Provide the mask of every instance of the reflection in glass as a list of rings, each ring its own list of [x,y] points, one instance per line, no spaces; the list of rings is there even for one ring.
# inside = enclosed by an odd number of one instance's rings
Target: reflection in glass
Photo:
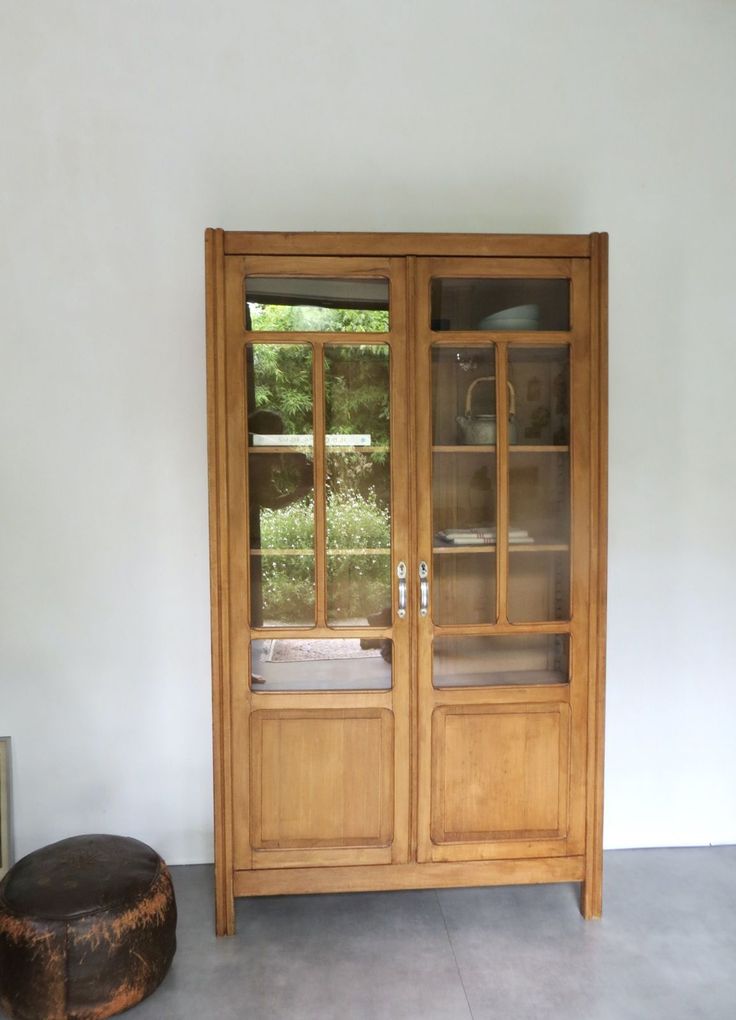
[[[509,376],[515,395],[516,438],[512,440],[516,445],[563,446],[569,444],[570,397],[569,350],[568,346],[540,348],[510,346],[509,351]]]
[[[291,332],[307,332],[311,331],[360,333],[387,332],[389,328],[389,280],[384,278],[336,278],[247,276],[245,282],[246,309],[245,313],[246,329],[256,331]]]
[[[392,685],[392,644],[391,640],[350,638],[328,639],[305,639],[278,639],[253,641],[251,647],[251,687],[254,692],[293,691],[373,690],[389,690]]]
[[[570,486],[568,453],[527,453],[512,454],[509,471],[509,500],[510,508],[508,614],[511,622],[538,622],[569,619],[570,569]]]
[[[325,350],[327,506],[327,620],[332,625],[390,626],[391,621],[391,540],[389,422],[390,366],[388,345],[329,345]],[[336,441],[342,436],[352,443],[341,448]]]
[[[482,347],[452,348],[435,346],[432,350],[432,405],[433,453],[432,464],[433,588],[432,613],[436,624],[492,623],[496,621],[496,509],[497,505],[495,348],[489,345]]]
[[[569,679],[569,637],[565,635],[520,634],[508,636],[440,636],[433,640],[433,685],[439,688],[566,683]]]
[[[508,614],[510,621],[519,623],[565,620],[570,618],[570,537],[571,503],[569,436],[570,408],[569,351],[567,347],[536,348],[514,347],[509,349],[509,375],[517,394],[517,443],[510,448],[509,473],[509,506],[510,518],[509,549]]]
[[[436,346],[432,347],[432,441],[434,446],[493,445],[496,439],[495,394],[495,347],[489,346],[460,348]]]
[[[435,549],[433,560],[432,595],[432,614],[435,623],[441,625],[491,623],[497,620],[496,603],[496,559],[495,548],[481,550],[465,549],[449,555]]]
[[[246,371],[249,447],[248,467],[250,552],[251,624],[257,626],[311,625],[315,622],[314,479],[311,445],[312,419],[312,352],[308,345],[252,344],[246,350]]]
[[[456,330],[463,331],[565,331],[570,329],[570,293],[569,280],[561,278],[540,279],[480,278],[438,278],[432,280],[431,295],[431,328],[436,331]]]

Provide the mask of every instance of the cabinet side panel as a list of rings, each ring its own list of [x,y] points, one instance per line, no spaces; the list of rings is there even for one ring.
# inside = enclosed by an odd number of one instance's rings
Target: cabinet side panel
[[[591,334],[593,354],[593,368],[591,384],[593,447],[591,510],[592,530],[591,555],[591,586],[590,633],[587,780],[585,878],[582,891],[581,910],[585,918],[598,918],[602,910],[602,862],[604,726],[607,552],[607,495],[608,337],[608,235],[603,232],[591,235]]]
[[[224,231],[209,228],[205,235],[208,465],[211,605],[211,639],[213,715],[215,842],[215,884],[216,930],[218,935],[233,934],[235,929],[233,891],[230,744],[230,707],[228,633],[228,567],[226,462],[224,332]]]

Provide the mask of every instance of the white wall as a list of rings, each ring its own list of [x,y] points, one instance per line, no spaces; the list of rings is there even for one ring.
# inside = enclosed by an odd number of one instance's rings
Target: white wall
[[[207,224],[233,228],[576,232],[605,229],[611,232],[611,512],[606,844],[618,846],[736,841],[736,672],[733,659],[735,555],[734,476],[736,133],[734,126],[736,4],[720,0],[476,0],[286,0],[258,3],[236,0],[31,0],[3,6],[0,59],[2,120],[0,249],[2,498],[0,731],[14,736],[17,851],[77,832],[106,830],[138,835],[177,863],[212,859],[202,234]]]

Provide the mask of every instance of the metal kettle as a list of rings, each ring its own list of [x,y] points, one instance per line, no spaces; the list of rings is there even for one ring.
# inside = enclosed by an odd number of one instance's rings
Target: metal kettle
[[[472,414],[472,403],[474,391],[478,384],[484,382],[489,383],[495,393],[495,376],[476,378],[468,387],[465,403],[465,414],[456,418],[460,433],[462,443],[466,445],[495,445],[497,438],[497,428],[496,413],[480,414]],[[508,439],[509,443],[516,443],[517,431],[515,418],[516,410],[516,398],[513,386],[509,380],[508,384],[509,396]]]

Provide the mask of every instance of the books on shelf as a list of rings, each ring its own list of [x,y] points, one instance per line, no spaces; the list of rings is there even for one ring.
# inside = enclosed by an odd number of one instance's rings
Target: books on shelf
[[[311,447],[313,443],[313,434],[263,434],[251,433],[251,446],[282,446]],[[325,445],[329,447],[354,446],[371,446],[371,434],[326,434],[325,439]]]
[[[477,545],[496,545],[497,541],[496,526],[463,528],[448,528],[438,532],[436,538],[440,544],[460,546]],[[509,544],[532,544],[534,540],[526,529],[516,528],[509,528],[508,538]]]

